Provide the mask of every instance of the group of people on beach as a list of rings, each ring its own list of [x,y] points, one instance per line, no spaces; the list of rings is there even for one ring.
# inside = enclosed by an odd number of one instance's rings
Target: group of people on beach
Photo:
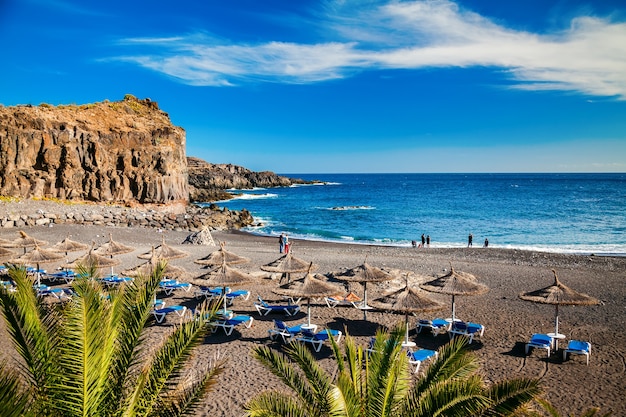
[[[279,251],[281,254],[284,253],[288,253],[289,251],[289,242],[288,235],[284,233],[280,233],[282,234],[279,237]]]
[[[421,248],[430,247],[430,244],[431,240],[430,235],[421,234],[421,243],[418,244],[414,239],[412,242],[412,246],[415,248]]]
[[[415,240],[412,240],[412,244],[413,248],[421,248],[430,247],[430,242],[431,240],[430,235],[421,234],[421,243],[419,243]],[[473,235],[471,232],[468,236],[468,247],[472,247],[473,245]],[[484,244],[483,247],[488,247],[489,243],[488,238],[485,238]]]
[[[473,235],[471,232],[468,236],[468,247],[472,247],[473,245]],[[488,238],[485,238],[484,244],[483,247],[488,247],[489,243]]]

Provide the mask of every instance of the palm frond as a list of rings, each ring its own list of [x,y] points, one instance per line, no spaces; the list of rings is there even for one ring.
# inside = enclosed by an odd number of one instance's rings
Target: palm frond
[[[260,346],[253,349],[253,353],[255,357],[259,361],[286,385],[293,390],[304,404],[312,404],[315,400],[315,396],[310,385],[310,382],[305,380],[300,373],[299,374],[285,355],[279,353],[274,350],[264,346]]]
[[[493,385],[487,390],[486,395],[491,399],[492,403],[488,410],[483,413],[486,416],[507,416],[512,415],[522,406],[527,404],[538,396],[542,391],[539,379],[520,378],[501,382]]]
[[[369,356],[368,361],[367,390],[367,404],[373,415],[385,416],[390,415],[397,405],[397,400],[405,396],[409,386],[407,367],[407,359],[402,347],[402,342],[405,330],[401,325],[393,327],[391,333],[387,334],[381,330],[377,331],[372,351]]]
[[[291,395],[276,391],[270,391],[261,393],[245,404],[244,408],[246,417],[304,417],[309,416],[306,409],[302,406],[300,402],[296,401]]]
[[[451,379],[439,381],[431,384],[426,392],[422,392],[416,397],[411,396],[411,400],[404,403],[401,408],[404,412],[411,410],[412,415],[416,417],[453,416],[469,416],[480,415],[480,413],[491,405],[490,399],[484,395],[482,388],[482,380],[479,376],[475,375],[464,379]]]
[[[2,415],[6,417],[24,417],[29,409],[30,393],[21,389],[20,382],[20,375],[9,369],[2,363],[0,363],[0,410],[2,410]]]
[[[116,330],[116,324],[110,316],[109,302],[102,296],[101,289],[97,283],[84,278],[78,281],[74,288],[79,296],[75,298],[66,310],[64,315],[65,321],[64,326],[58,330],[62,333],[63,340],[59,362],[63,370],[61,377],[56,386],[53,395],[56,406],[60,409],[72,414],[89,415],[97,415],[97,411],[101,406],[103,389],[108,383],[109,378],[108,373],[110,362],[115,350]]]
[[[214,387],[218,383],[217,378],[224,370],[225,359],[221,358],[211,362],[206,368],[199,372],[194,372],[191,378],[186,379],[174,390],[162,398],[158,399],[157,407],[154,407],[150,416],[153,417],[172,417],[181,416],[192,413],[201,401]]]
[[[24,267],[10,265],[8,269],[8,275],[18,289],[14,292],[8,292],[5,288],[0,288],[0,297],[3,313],[7,324],[7,328],[14,346],[24,361],[24,366],[20,368],[22,376],[33,389],[35,397],[46,398],[49,390],[58,374],[58,365],[55,355],[55,339],[50,328],[55,326],[56,320],[52,318],[54,311],[47,310],[41,301],[36,296],[29,278]]]
[[[320,413],[327,413],[330,408],[328,401],[328,393],[332,387],[332,381],[331,376],[320,367],[319,363],[305,344],[297,342],[293,342],[286,348],[286,353],[293,362],[295,362],[303,373],[305,378],[308,382],[309,388],[315,399],[314,403]]]
[[[128,410],[134,410],[129,414],[140,413],[150,414],[160,395],[167,393],[171,380],[179,377],[179,371],[189,358],[191,352],[206,335],[209,330],[204,318],[199,318],[187,321],[177,326],[161,345],[155,351],[152,360],[146,363],[135,384],[135,388],[128,398]]]

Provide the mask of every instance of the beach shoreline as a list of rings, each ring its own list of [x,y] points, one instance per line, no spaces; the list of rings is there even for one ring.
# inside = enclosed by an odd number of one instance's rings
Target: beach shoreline
[[[518,377],[540,377],[547,397],[562,414],[579,414],[588,407],[597,406],[616,415],[626,415],[626,407],[620,397],[626,389],[626,337],[621,330],[625,323],[624,301],[626,297],[626,257],[587,256],[492,248],[413,248],[291,239],[293,255],[318,265],[317,273],[326,274],[354,267],[365,262],[394,272],[409,271],[409,282],[417,287],[426,278],[441,274],[450,268],[473,274],[490,289],[486,294],[473,297],[456,297],[457,315],[464,319],[483,324],[486,329],[482,341],[472,345],[471,350],[478,358],[487,382]],[[238,328],[229,337],[219,330],[204,341],[194,354],[193,361],[207,364],[217,353],[229,359],[216,390],[209,394],[198,409],[197,416],[232,416],[241,414],[241,408],[250,397],[270,387],[279,388],[283,385],[250,355],[251,348],[265,343],[281,349],[281,344],[270,341],[267,334],[274,318],[283,319],[282,315],[259,316],[253,305],[258,295],[269,301],[281,301],[272,291],[278,284],[278,277],[262,272],[259,267],[279,258],[277,238],[234,231],[211,231],[215,243],[224,242],[228,250],[248,258],[250,262],[236,266],[259,277],[258,281],[245,286],[252,294],[248,301],[235,301],[234,312],[254,316],[254,323],[250,329]],[[52,245],[66,237],[85,243],[105,243],[111,233],[114,240],[135,247],[135,251],[118,257],[122,263],[115,271],[122,271],[144,262],[136,257],[164,241],[169,245],[186,252],[190,255],[170,262],[187,270],[189,281],[207,270],[192,262],[219,248],[215,246],[181,245],[182,241],[192,232],[182,230],[160,231],[148,228],[65,225],[25,227],[25,232]],[[588,367],[579,356],[563,362],[560,354],[546,359],[545,351],[533,351],[528,357],[524,353],[524,345],[533,333],[547,333],[554,329],[554,306],[536,304],[518,299],[520,293],[548,286],[554,281],[551,269],[555,269],[566,286],[600,299],[601,305],[582,307],[562,307],[560,311],[561,331],[568,338],[592,342],[592,355]],[[404,320],[402,315],[372,311],[365,322],[361,311],[350,307],[328,308],[323,301],[313,302],[312,319],[316,324],[348,332],[364,345],[379,325],[389,327]],[[414,325],[418,317],[412,317],[410,337],[421,347],[435,349],[449,341],[447,335],[416,334]],[[400,279],[375,285],[367,285],[370,299],[402,284]],[[180,292],[166,298],[168,305],[180,303],[191,307],[197,303],[192,293]],[[13,355],[3,322],[0,326],[0,357],[7,359]],[[448,308],[439,313],[421,314],[419,318],[448,317],[450,296],[428,293],[429,297],[446,304]],[[176,319],[168,317],[162,325],[150,324],[147,331],[156,336],[170,330]],[[324,347],[316,356],[323,367],[332,371],[334,364],[330,350]],[[19,229],[4,229],[0,230],[0,239],[15,239]],[[351,282],[348,289],[362,295],[362,286]],[[305,316],[301,313],[294,318],[288,318],[290,323],[301,323]],[[43,268],[56,269],[60,264],[49,264]],[[83,254],[79,252],[67,256],[71,260]]]

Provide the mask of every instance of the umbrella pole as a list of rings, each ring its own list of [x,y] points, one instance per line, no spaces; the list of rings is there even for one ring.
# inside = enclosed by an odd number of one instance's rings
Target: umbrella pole
[[[226,302],[226,287],[224,286],[222,286],[222,291],[223,309],[223,316],[225,320],[227,316],[227,312],[226,307],[227,309]]]
[[[452,315],[451,319],[453,324],[455,320],[455,296],[453,293],[452,298]]]
[[[308,298],[307,305],[307,317],[308,317],[307,321],[307,325],[310,329],[311,325],[311,313],[310,298]]]
[[[409,329],[408,318],[408,314],[405,314],[405,325],[406,333],[405,342],[405,346],[409,347]]]
[[[364,285],[364,291],[363,310],[363,314],[364,320],[367,320],[367,311],[368,307],[367,298],[367,283],[365,280]]]
[[[558,310],[559,306],[560,305],[556,304],[555,311],[555,335],[558,335],[559,333],[559,317]]]

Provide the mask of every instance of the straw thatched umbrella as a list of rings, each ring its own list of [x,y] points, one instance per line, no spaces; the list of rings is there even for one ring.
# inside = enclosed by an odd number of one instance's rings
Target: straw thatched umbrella
[[[599,300],[586,294],[577,292],[562,284],[558,278],[556,271],[552,269],[554,276],[554,283],[547,287],[537,290],[520,294],[519,297],[523,300],[546,304],[551,304],[555,306],[555,327],[554,336],[558,347],[558,339],[560,338],[559,329],[559,305],[595,305],[599,304]]]
[[[78,267],[79,265],[86,266],[94,265],[98,268],[112,267],[120,264],[121,262],[117,259],[101,255],[95,252],[95,242],[92,242],[92,246],[86,254],[76,259],[70,263],[65,266],[72,269]]]
[[[325,277],[321,275],[313,275],[311,271],[313,265],[311,262],[308,272],[303,278],[289,282],[273,290],[275,294],[292,297],[303,298],[307,298],[307,327],[311,328],[311,298],[319,298],[329,296],[333,296],[343,292],[343,289],[337,285],[324,280]]]
[[[409,287],[408,282],[408,274],[406,274],[404,287],[386,294],[372,301],[372,306],[378,309],[403,313],[405,317],[406,334],[403,346],[413,346],[414,344],[409,341],[409,330],[408,315],[411,313],[436,311],[442,309],[444,305],[436,301],[430,299],[422,292]]]
[[[39,246],[43,246],[47,244],[47,241],[40,240],[35,238],[28,235],[23,231],[19,231],[20,236],[11,242],[11,247],[24,248],[24,254],[26,253],[26,249],[30,247],[34,247],[35,245]]]
[[[14,252],[4,247],[0,246],[0,258],[8,258],[14,256],[15,254]]]
[[[0,238],[0,248],[10,248],[15,247],[12,241],[6,239]]]
[[[153,255],[161,259],[168,260],[183,258],[189,255],[188,253],[169,246],[165,242],[165,235],[162,238],[162,243],[151,250],[143,254],[138,255],[138,258],[145,259],[151,259]]]
[[[152,257],[146,262],[133,268],[123,271],[124,274],[131,277],[144,276],[148,276],[152,274],[161,261],[166,261],[166,260],[156,255],[153,247]],[[163,271],[163,277],[178,278],[186,277],[188,273],[184,268],[171,265],[168,261]]]
[[[293,255],[293,248],[288,253],[269,263],[260,267],[261,270],[268,272],[280,273],[286,276],[288,284],[291,280],[291,273],[309,272],[317,269],[317,265],[315,265],[311,262],[308,262],[294,256]]]
[[[453,323],[456,319],[455,312],[455,296],[461,296],[478,295],[486,293],[489,289],[486,285],[479,283],[473,275],[465,272],[455,271],[451,265],[448,273],[428,282],[421,284],[420,287],[426,291],[444,294],[452,296],[452,314],[451,319]]]
[[[41,285],[40,264],[49,263],[57,261],[64,257],[63,253],[58,252],[54,250],[48,249],[44,249],[40,248],[36,243],[34,248],[30,251],[15,259],[11,261],[12,263],[25,264],[36,264],[36,268],[37,286]]]
[[[112,257],[115,255],[126,254],[134,251],[135,249],[134,247],[128,246],[118,242],[114,241],[110,232],[109,236],[109,240],[95,249],[95,252],[100,255]]]
[[[114,241],[110,232],[109,236],[109,240],[95,249],[94,253],[104,256],[108,256],[111,258],[116,255],[126,254],[134,251],[136,249],[134,247],[128,246],[118,242]],[[113,266],[112,264],[110,274],[114,276],[113,270]]]
[[[67,236],[66,238],[52,246],[51,249],[55,250],[59,252],[63,252],[67,256],[69,252],[72,252],[86,250],[90,248],[90,246],[70,239]]]
[[[385,271],[380,268],[369,265],[366,258],[363,264],[339,273],[335,273],[334,277],[342,281],[357,282],[362,283],[364,287],[364,293],[363,302],[360,307],[363,311],[365,321],[367,318],[367,310],[372,308],[368,305],[367,294],[367,283],[375,283],[388,281],[396,278],[390,273]]]
[[[196,277],[194,281],[201,280],[204,285],[218,287],[222,289],[223,314],[226,315],[226,286],[232,286],[241,285],[255,280],[255,276],[228,265],[225,260],[224,260],[220,266],[206,273]]]
[[[203,265],[212,266],[221,266],[224,262],[228,265],[233,265],[245,263],[249,261],[249,259],[238,255],[225,249],[225,242],[220,242],[220,249],[211,253],[205,257],[194,261],[195,263]]]

